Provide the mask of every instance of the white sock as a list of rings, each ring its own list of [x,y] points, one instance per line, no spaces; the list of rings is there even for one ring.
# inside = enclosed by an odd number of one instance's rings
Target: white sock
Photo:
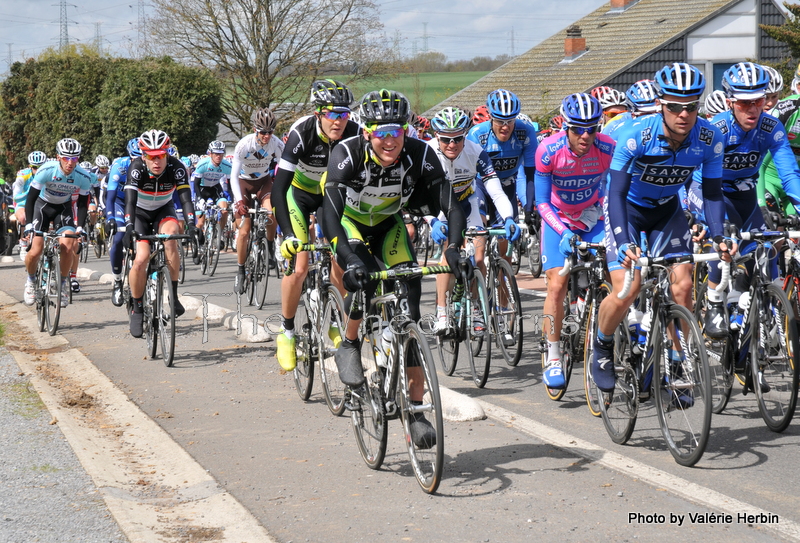
[[[714,303],[718,303],[723,301],[722,297],[722,293],[718,292],[715,288],[708,288],[707,291],[707,297],[709,302]]]
[[[560,341],[548,341],[548,361],[555,359],[560,360],[561,353],[560,348]]]
[[[295,333],[294,329],[288,330],[284,329],[283,333],[290,339],[294,337]]]

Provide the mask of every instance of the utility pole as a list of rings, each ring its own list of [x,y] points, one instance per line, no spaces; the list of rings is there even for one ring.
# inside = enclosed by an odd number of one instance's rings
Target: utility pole
[[[414,39],[412,42],[412,57],[416,57],[418,53],[417,39]]]
[[[102,43],[101,26],[101,22],[94,22],[95,30],[94,43],[98,52],[102,54]]]
[[[65,50],[69,44],[68,27],[69,21],[67,13],[67,6],[78,7],[73,4],[68,4],[66,0],[60,0],[59,6],[60,8],[60,17],[59,22],[60,26],[59,47],[61,51]]]
[[[427,27],[428,23],[427,22],[423,22],[423,33],[422,37],[423,43],[422,49],[423,53],[427,53],[428,51],[428,40]]]
[[[511,32],[511,54],[512,58],[515,57],[515,43],[514,32],[514,28],[512,25]]]
[[[12,49],[12,47],[13,43],[7,43],[8,48],[7,65],[7,73],[11,74],[10,73],[10,69],[13,62]]]

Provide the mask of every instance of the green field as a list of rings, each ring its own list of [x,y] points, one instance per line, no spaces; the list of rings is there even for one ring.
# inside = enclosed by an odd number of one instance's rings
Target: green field
[[[423,112],[479,79],[490,72],[433,72],[435,73],[401,74],[395,77],[362,81],[350,85],[348,76],[333,76],[349,85],[357,100],[367,92],[381,88],[387,88],[401,92],[408,98],[412,105],[412,109],[417,112]]]

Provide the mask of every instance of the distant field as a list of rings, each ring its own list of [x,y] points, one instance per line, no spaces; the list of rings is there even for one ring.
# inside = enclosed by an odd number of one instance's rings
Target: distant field
[[[350,87],[357,100],[368,91],[386,88],[402,92],[410,101],[415,112],[423,112],[460,90],[478,80],[489,72],[433,72],[435,73],[401,74],[396,77],[366,82],[361,81]],[[341,76],[342,81],[349,84],[347,76]]]

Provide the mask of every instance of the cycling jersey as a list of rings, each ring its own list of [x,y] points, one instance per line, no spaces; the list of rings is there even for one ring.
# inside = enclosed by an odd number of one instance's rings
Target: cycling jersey
[[[210,157],[205,157],[199,161],[191,177],[196,184],[196,188],[195,192],[199,192],[198,188],[205,187],[215,187],[219,185],[223,185],[223,190],[227,190],[227,182],[231,174],[231,164],[227,161],[223,159],[218,166],[215,166]]]
[[[509,140],[501,143],[492,132],[492,122],[481,123],[471,128],[467,135],[467,139],[475,142],[485,149],[493,164],[495,171],[503,186],[507,187],[516,181],[516,175],[520,167],[531,169],[525,174],[532,178],[537,144],[536,129],[532,124],[522,119],[516,119],[515,128]]]
[[[31,182],[33,181],[34,173],[32,169],[28,167],[17,172],[16,178],[12,188],[14,201],[17,207],[24,207],[27,197]]]
[[[62,204],[70,202],[74,194],[88,196],[91,190],[93,180],[89,172],[78,166],[68,175],[64,174],[56,160],[45,164],[39,168],[30,185],[30,189],[36,189],[39,193],[39,197],[45,202],[53,204]]]
[[[604,124],[602,128],[602,133],[610,137],[616,141],[616,134],[629,122],[635,119],[635,118],[631,112],[626,111],[616,116]]]
[[[271,165],[273,161],[278,161],[284,149],[284,143],[277,137],[271,137],[266,145],[261,145],[256,138],[256,133],[251,133],[240,140],[235,147],[232,162],[230,183],[236,201],[242,200],[242,193],[240,181],[259,181],[268,179],[271,174]]]
[[[142,158],[136,158],[132,160],[129,168],[127,182],[125,186],[126,201],[125,212],[125,224],[131,223],[136,214],[136,208],[148,211],[155,211],[167,206],[172,207],[173,192],[178,191],[183,207],[184,213],[190,221],[194,222],[194,209],[191,199],[186,170],[180,160],[168,155],[165,169],[159,176],[155,177],[148,170]]]
[[[590,231],[602,216],[599,205],[606,173],[611,163],[615,142],[606,134],[597,134],[593,144],[585,155],[579,157],[570,149],[568,132],[562,131],[545,138],[538,147],[536,154],[536,170],[535,179],[537,199],[536,204],[540,215],[544,221],[561,236],[566,230]]]
[[[766,193],[771,194],[785,214],[795,214],[796,210],[786,192],[786,180],[780,176],[775,162],[770,153],[764,157],[759,173],[757,185],[757,204],[762,207],[767,206]],[[794,95],[781,100],[769,113],[774,116],[783,124],[786,134],[788,143],[797,164],[800,165],[800,97]]]

